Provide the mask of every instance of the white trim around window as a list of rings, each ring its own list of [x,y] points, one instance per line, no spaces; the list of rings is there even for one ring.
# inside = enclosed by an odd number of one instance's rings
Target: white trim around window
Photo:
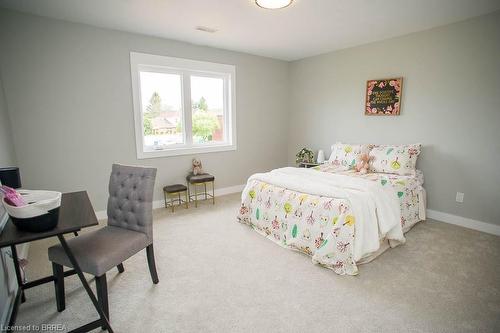
[[[235,66],[231,65],[200,61],[141,53],[131,52],[130,56],[134,114],[137,158],[142,159],[171,156],[236,150],[236,126],[235,103]],[[182,131],[181,139],[176,144],[162,145],[145,145],[144,112],[141,91],[141,72],[171,74],[180,76],[181,98],[180,102]],[[223,80],[223,131],[222,138],[215,142],[193,142],[192,117],[191,77],[203,77],[219,79]]]

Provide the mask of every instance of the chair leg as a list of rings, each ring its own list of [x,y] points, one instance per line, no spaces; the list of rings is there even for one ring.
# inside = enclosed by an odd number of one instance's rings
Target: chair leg
[[[152,280],[154,284],[158,284],[159,282],[158,276],[156,268],[154,255],[153,244],[151,244],[146,248],[148,264]]]
[[[118,268],[119,273],[123,273],[124,272],[124,268],[123,263],[119,263],[121,264],[117,265],[117,270]]]
[[[54,283],[56,299],[57,311],[61,312],[65,310],[65,294],[64,279],[64,275],[63,266],[53,262],[52,264],[54,279],[55,277]]]
[[[108,296],[107,285],[106,274],[101,275],[103,276],[95,277],[96,285],[97,296],[99,304],[102,307],[103,311],[107,318],[109,323],[109,311]],[[104,326],[101,327],[104,331],[107,328]]]

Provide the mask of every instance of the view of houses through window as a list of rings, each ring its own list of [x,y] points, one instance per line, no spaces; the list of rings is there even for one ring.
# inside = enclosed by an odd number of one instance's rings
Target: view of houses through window
[[[182,96],[182,77],[178,74],[150,72],[140,72],[142,111],[143,109],[143,123],[144,145],[159,148],[176,144],[183,144],[186,140],[185,135]],[[191,100],[192,113],[191,117],[192,139],[192,144],[201,144],[224,141],[224,82],[222,78],[198,76],[190,76]]]
[[[193,143],[197,144],[209,142],[217,142],[224,141],[224,110],[223,105],[224,101],[223,90],[223,79],[219,78],[209,77],[191,76],[192,123]]]
[[[173,74],[150,72],[140,72],[141,90],[141,97],[143,117],[144,146],[161,146],[184,143],[183,127],[182,99],[182,95],[181,91],[182,87],[181,76],[177,74]]]
[[[131,52],[131,72],[137,154],[138,158],[152,158],[168,156],[236,150],[235,86],[235,66],[194,60]]]

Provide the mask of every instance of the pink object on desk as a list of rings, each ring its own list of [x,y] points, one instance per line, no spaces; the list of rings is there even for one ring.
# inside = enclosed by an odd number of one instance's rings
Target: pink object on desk
[[[19,193],[14,189],[4,185],[0,187],[0,192],[4,194],[4,199],[7,204],[18,207],[26,205],[26,203],[24,199],[20,193]]]

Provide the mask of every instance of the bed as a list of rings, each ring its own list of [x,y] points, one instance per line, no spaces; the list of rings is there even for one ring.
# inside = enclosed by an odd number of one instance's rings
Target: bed
[[[343,162],[335,163],[335,156],[327,163],[311,169],[288,167],[254,175],[250,177],[242,194],[242,201],[237,219],[281,246],[302,252],[312,257],[312,261],[334,271],[338,274],[358,275],[358,265],[369,262],[389,248],[405,243],[404,234],[420,221],[425,220],[425,196],[423,172],[416,170],[408,174],[393,174],[385,172],[372,172],[363,175],[353,169],[354,162],[349,162],[352,157],[344,154],[347,159],[346,168],[339,167]],[[384,158],[387,150],[384,146]]]

